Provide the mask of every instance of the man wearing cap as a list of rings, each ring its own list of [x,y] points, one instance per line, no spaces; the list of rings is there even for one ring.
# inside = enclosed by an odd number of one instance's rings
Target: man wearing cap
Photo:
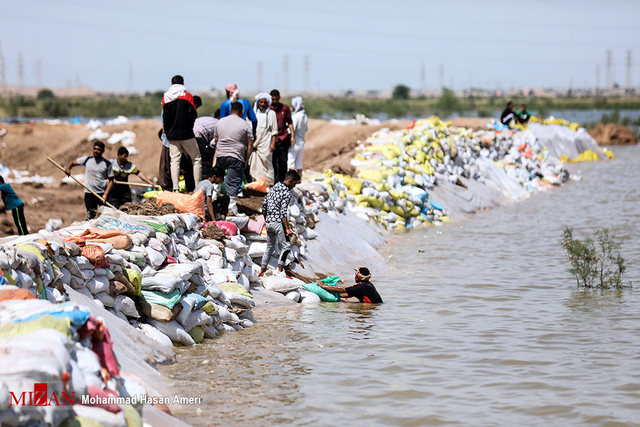
[[[325,285],[322,281],[318,281],[317,285],[326,290],[332,292],[336,292],[340,293],[341,298],[354,297],[358,299],[362,303],[370,303],[375,304],[383,302],[374,285],[370,282],[371,274],[368,268],[363,266],[360,266],[355,269],[355,285],[344,287],[331,286]]]

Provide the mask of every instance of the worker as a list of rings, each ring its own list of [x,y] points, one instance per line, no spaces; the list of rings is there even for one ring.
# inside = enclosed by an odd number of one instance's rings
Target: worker
[[[205,219],[208,221],[216,221],[225,220],[228,213],[230,198],[229,196],[220,194],[221,185],[225,176],[225,170],[219,166],[214,166],[209,172],[205,179],[197,185],[195,191],[198,191],[201,187],[203,190],[203,196],[205,203]]]
[[[87,212],[87,220],[91,220],[97,216],[98,207],[106,202],[115,182],[112,163],[103,157],[105,146],[102,141],[95,141],[93,145],[93,156],[84,156],[70,162],[64,172],[70,177],[71,169],[75,166],[85,166],[85,180],[84,184],[86,185],[84,199]],[[99,198],[92,194],[89,189],[98,194]]]
[[[137,168],[134,164],[128,161],[129,150],[123,146],[118,149],[118,150],[116,159],[111,159],[114,176],[116,181],[123,182],[128,182],[129,175],[136,174],[144,182],[149,184],[153,189],[156,185],[141,172]],[[132,202],[131,189],[129,185],[115,183],[107,199],[108,202],[117,208],[126,203]]]
[[[500,120],[503,125],[509,126],[513,123],[514,125],[516,121],[516,116],[514,111],[513,110],[514,105],[512,101],[509,101],[506,108],[502,113]]]
[[[3,177],[0,175],[0,189],[1,195],[6,211],[11,211],[19,235],[25,235],[29,234],[24,213],[24,202],[18,197],[10,184],[6,184]]]
[[[318,286],[328,291],[340,293],[341,298],[355,297],[362,303],[383,303],[382,299],[378,293],[374,285],[370,282],[371,276],[370,270],[366,267],[360,266],[355,269],[355,280],[356,284],[351,286],[345,287],[330,286],[326,285],[321,281],[316,282]]]
[[[519,109],[516,113],[516,115],[518,122],[524,125],[526,125],[532,116],[536,116],[535,114],[531,113],[526,110],[526,105],[522,104]]]

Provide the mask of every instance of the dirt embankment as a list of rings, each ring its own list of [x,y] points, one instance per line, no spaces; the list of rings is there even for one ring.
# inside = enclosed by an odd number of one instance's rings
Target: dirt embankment
[[[0,128],[7,129],[7,134],[0,138],[0,163],[11,169],[28,171],[30,175],[53,176],[57,182],[53,184],[36,184],[32,183],[12,184],[17,194],[25,203],[25,215],[30,231],[35,232],[43,228],[50,218],[63,220],[62,226],[68,226],[74,221],[81,221],[86,217],[83,189],[78,185],[61,185],[60,181],[65,175],[45,158],[50,157],[63,166],[78,157],[92,154],[92,143],[87,140],[92,131],[81,124],[65,124],[51,125],[40,123],[6,124],[0,122]],[[386,122],[379,125],[351,125],[343,126],[320,120],[310,120],[304,154],[304,168],[321,172],[329,168],[337,172],[352,174],[356,171],[350,164],[360,140],[364,142],[373,132],[385,127],[395,130],[405,129],[411,121]],[[136,133],[135,147],[140,154],[130,156],[130,160],[148,177],[152,179],[157,176],[161,147],[157,132],[161,125],[157,120],[142,120],[115,126],[102,126],[102,130],[111,134],[128,130]],[[3,204],[0,208],[0,236],[15,234],[16,230],[11,215],[3,212]],[[240,203],[240,210],[249,215],[256,214],[261,197],[250,197]],[[116,157],[117,149],[122,145],[118,144],[106,144],[105,158],[111,159]],[[84,173],[84,167],[73,168],[74,175]],[[129,181],[138,182],[137,178],[133,177]]]
[[[599,145],[632,145],[638,143],[636,134],[629,127],[616,123],[604,124],[600,123],[595,126],[595,128],[587,132],[597,141]]]

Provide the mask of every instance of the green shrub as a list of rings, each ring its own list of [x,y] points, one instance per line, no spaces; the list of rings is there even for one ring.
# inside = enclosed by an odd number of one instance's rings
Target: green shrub
[[[610,234],[608,228],[595,231],[592,237],[586,237],[583,241],[573,237],[573,228],[565,227],[560,242],[565,250],[571,266],[567,271],[575,277],[578,287],[591,288],[598,287],[605,289],[612,287],[623,288],[622,277],[626,273],[625,259],[618,253],[622,243],[616,241],[615,236]]]

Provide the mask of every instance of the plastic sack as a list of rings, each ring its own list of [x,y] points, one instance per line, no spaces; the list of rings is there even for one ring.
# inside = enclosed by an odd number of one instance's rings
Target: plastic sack
[[[95,295],[101,292],[109,292],[109,280],[104,276],[98,276],[94,277],[88,281],[86,286],[93,295]]]
[[[245,184],[245,188],[250,189],[264,193],[267,193],[267,188],[266,181],[265,177],[262,177],[256,181],[249,183]]]
[[[149,319],[149,323],[156,328],[161,332],[169,337],[173,343],[176,343],[188,346],[195,345],[195,342],[191,336],[184,329],[179,323],[174,320],[167,322],[163,322],[152,319]]]
[[[105,251],[99,246],[91,244],[86,244],[81,250],[81,254],[86,258],[93,264],[105,264]]]
[[[310,283],[302,285],[307,291],[315,293],[322,301],[327,302],[336,302],[340,301],[340,295],[337,293],[328,291],[322,288],[315,283]],[[326,277],[323,281],[325,284],[329,284]]]
[[[269,290],[282,293],[289,293],[287,292],[300,288],[305,284],[301,280],[297,279],[289,279],[285,277],[273,276],[267,277],[261,277],[262,286]]]
[[[223,291],[228,292],[232,292],[252,298],[253,296],[252,294],[248,292],[244,286],[238,283],[232,282],[228,282],[224,283],[217,284]]]
[[[171,309],[165,306],[140,299],[136,299],[136,307],[139,312],[150,318],[161,321],[166,322],[173,320],[179,316],[183,310],[183,306],[181,304],[177,304]]]
[[[157,304],[162,305],[170,309],[173,309],[180,299],[181,295],[180,289],[175,289],[169,293],[164,293],[159,291],[147,290],[142,290],[141,299],[145,301]]]
[[[151,325],[146,323],[139,323],[138,326],[141,331],[146,335],[152,339],[165,347],[169,348],[173,347],[173,343],[169,337]]]
[[[249,220],[246,225],[242,228],[242,231],[247,232],[255,233],[256,234],[260,234],[265,224],[265,220],[263,215],[258,215],[260,216],[256,216],[255,220],[249,219]]]
[[[300,303],[305,304],[313,303],[317,303],[321,302],[321,301],[320,297],[316,294],[315,293],[304,290],[305,291],[300,291]]]
[[[204,200],[202,194],[203,189],[201,188],[191,195],[164,191],[159,194],[156,201],[158,205],[169,203],[173,204],[178,211],[185,213],[192,213],[204,219],[205,215]]]
[[[230,237],[238,234],[238,230],[237,226],[233,223],[229,221],[216,221],[215,223],[218,228],[226,235]]]
[[[135,304],[132,299],[124,295],[120,295],[115,298],[115,303],[113,307],[115,311],[121,312],[128,317],[139,318],[140,316],[136,309]]]
[[[167,294],[173,291],[181,285],[183,281],[181,278],[166,276],[156,275],[152,277],[143,277],[142,279],[141,288],[144,290],[153,290],[162,292]]]

